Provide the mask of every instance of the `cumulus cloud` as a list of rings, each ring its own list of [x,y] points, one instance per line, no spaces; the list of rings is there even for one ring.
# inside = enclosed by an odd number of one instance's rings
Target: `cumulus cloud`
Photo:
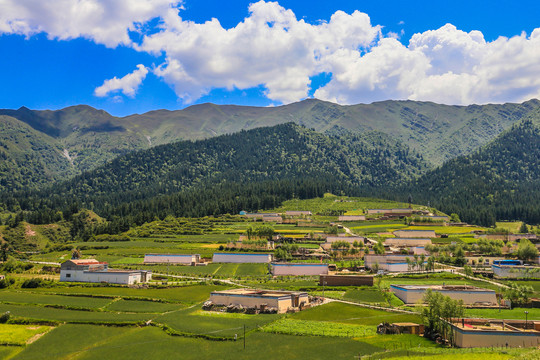
[[[306,98],[312,89],[311,78],[322,73],[331,74],[331,80],[314,92],[315,97],[345,104],[392,99],[412,99],[454,104],[521,101],[540,96],[540,29],[510,38],[501,37],[488,43],[479,31],[465,32],[450,24],[413,35],[408,44],[403,44],[396,33],[383,34],[381,26],[372,24],[368,15],[358,11],[348,14],[338,10],[329,20],[311,24],[297,18],[293,11],[273,2],[260,1],[249,5],[249,15],[232,28],[224,28],[218,19],[197,23],[183,19],[179,10],[180,1],[166,0],[0,0],[0,32],[30,35],[44,31],[50,38],[65,39],[84,37],[112,47],[123,44],[166,59],[151,71],[169,84],[184,103],[191,103],[215,88],[242,89],[264,86],[266,97],[276,103],[288,103]],[[95,91],[98,96],[118,90],[132,97],[148,70],[140,64],[138,70],[120,79],[109,79]],[[151,33],[142,34],[149,20],[157,18],[157,26]],[[136,44],[129,39],[129,31],[140,31],[143,36]]]
[[[143,64],[137,65],[137,69],[130,73],[119,79],[116,77],[104,81],[103,85],[95,89],[94,94],[99,97],[104,97],[113,92],[120,91],[125,95],[132,98],[135,97],[136,92],[138,88],[148,73],[148,70]],[[113,98],[114,101],[118,101],[118,95]]]
[[[44,32],[52,39],[68,40],[80,37],[87,38],[111,48],[121,44],[127,45],[131,44],[128,31],[137,31],[140,25],[163,15],[170,9],[178,5],[181,1],[161,0],[0,0],[0,33],[22,34],[27,36]]]

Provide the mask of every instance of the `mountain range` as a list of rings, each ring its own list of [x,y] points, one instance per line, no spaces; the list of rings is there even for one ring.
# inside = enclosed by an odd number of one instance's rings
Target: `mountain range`
[[[200,104],[176,111],[160,110],[120,118],[85,105],[74,106],[55,111],[47,110],[31,110],[24,107],[17,110],[0,110],[0,155],[5,161],[0,167],[0,190],[34,188],[96,168],[120,155],[182,140],[197,140],[262,127],[292,122],[320,132],[331,132],[338,128],[358,133],[378,133],[409,147],[411,151],[420,154],[430,167],[434,167],[458,156],[468,154],[487,143],[519,121],[528,118],[535,118],[540,111],[540,101],[532,100],[519,104],[455,106],[442,105],[429,102],[401,101],[390,101],[344,106],[318,100],[310,99],[296,103],[275,107],[255,107],[228,105]]]
[[[465,221],[485,225],[493,225],[496,219],[523,220],[540,224],[540,102],[536,100],[515,104],[459,107],[407,101],[389,101],[367,105],[341,106],[315,100],[306,101],[277,108],[261,108],[202,104],[176,112],[160,111],[123,118],[115,118],[104,112],[85,106],[73,107],[58,111],[4,110],[0,116],[0,206],[12,211],[23,209],[36,222],[46,222],[58,211],[73,213],[80,207],[89,208],[108,218],[123,219],[123,226],[173,214],[177,216],[197,216],[273,207],[281,201],[295,197],[319,196],[329,190],[351,195],[375,196],[405,201],[409,193],[418,203],[431,204],[448,213],[457,212]]]

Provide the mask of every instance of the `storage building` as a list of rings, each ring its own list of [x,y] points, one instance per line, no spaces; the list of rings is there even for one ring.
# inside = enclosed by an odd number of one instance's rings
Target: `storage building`
[[[497,306],[496,294],[494,290],[479,288],[467,285],[391,285],[390,288],[393,293],[406,304],[415,304],[422,301],[427,290],[430,289],[435,292],[439,292],[455,300],[463,300],[464,304],[469,305]]]
[[[435,238],[436,234],[434,230],[397,230],[392,233],[398,238]]]
[[[150,281],[153,274],[149,271],[141,270],[117,270],[109,269],[107,263],[98,261],[94,259],[71,259],[61,264],[60,277],[60,281],[71,282],[81,282],[104,283],[121,284],[130,285],[138,283],[144,283]]]
[[[384,245],[392,246],[397,247],[409,247],[424,246],[432,244],[432,243],[431,239],[427,238],[388,238],[384,241]]]
[[[341,215],[338,217],[338,221],[362,221],[366,220],[366,216],[364,215]]]
[[[519,279],[523,278],[538,279],[540,278],[540,267],[535,266],[519,265],[504,264],[496,265],[494,261],[492,269],[495,276],[499,278],[512,278]]]
[[[310,216],[312,215],[311,211],[287,211],[286,210],[285,215],[290,216]]]
[[[270,263],[272,260],[272,254],[248,253],[213,253],[213,262],[218,263]]]
[[[364,255],[364,261],[365,267],[372,269],[374,268],[375,264],[378,264],[378,268],[385,271],[390,272],[406,272],[414,269],[409,269],[407,262],[407,258],[409,258],[409,261],[414,261],[414,257],[411,255],[393,254],[379,255],[369,254]],[[427,261],[424,261],[424,267],[427,263]]]
[[[144,258],[144,263],[165,264],[177,264],[190,265],[200,263],[200,254],[146,254]]]
[[[513,320],[497,320],[475,319],[457,319],[451,326],[454,336],[454,340],[455,346],[462,348],[483,347],[506,347],[517,348],[536,347],[540,346],[540,322],[533,321]]]
[[[274,276],[314,276],[319,275],[328,274],[328,264],[314,263],[271,263],[271,271]]]
[[[215,291],[210,293],[210,301],[216,305],[228,306],[232,305],[237,306],[241,306],[244,308],[254,308],[259,310],[274,309],[279,313],[284,313],[290,310],[301,309],[310,305],[309,295],[305,292],[266,290],[239,289],[229,289],[231,290]]]

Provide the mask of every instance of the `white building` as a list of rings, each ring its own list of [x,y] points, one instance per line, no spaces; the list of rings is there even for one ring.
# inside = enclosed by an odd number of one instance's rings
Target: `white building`
[[[60,281],[71,282],[83,282],[102,283],[121,284],[130,285],[138,283],[144,283],[150,281],[153,274],[149,271],[141,270],[113,270],[108,268],[108,264],[105,262],[100,262],[94,259],[71,259],[61,264]]]
[[[213,253],[213,262],[218,263],[270,263],[272,260],[272,254],[248,253]]]
[[[411,255],[394,254],[378,255],[370,254],[366,254],[364,258],[364,263],[366,268],[372,269],[376,266],[378,266],[378,269],[383,270],[389,272],[406,272],[411,270],[415,270],[418,268],[410,269],[406,259],[409,258],[411,262],[414,261],[414,257]],[[424,261],[424,267],[427,263],[427,261]]]
[[[465,285],[396,285],[392,284],[389,289],[400,299],[406,304],[415,304],[423,301],[424,296],[427,290],[430,289],[435,292],[439,292],[455,300],[462,300],[465,305],[473,305],[496,306],[497,302],[496,294],[494,290],[479,288],[473,286]]]
[[[364,215],[341,215],[338,217],[338,221],[362,221],[366,220],[366,216]]]
[[[274,276],[304,276],[327,275],[328,273],[328,264],[312,263],[271,263],[272,270],[271,271]]]
[[[435,238],[436,234],[434,230],[397,230],[392,233],[398,238]]]
[[[388,238],[384,240],[384,245],[399,247],[411,247],[431,245],[432,243],[431,239],[427,238]]]
[[[328,236],[326,239],[326,243],[332,243],[340,241],[345,241],[350,243],[351,244],[355,242],[356,241],[359,243],[364,243],[364,237],[352,236]]]
[[[311,211],[287,211],[286,210],[285,215],[290,216],[310,216],[312,215]]]
[[[144,263],[165,264],[179,264],[190,265],[195,264],[200,262],[200,254],[145,254]]]
[[[533,266],[519,265],[497,265],[493,264],[492,268],[494,275],[499,278],[513,278],[540,279],[540,267]]]

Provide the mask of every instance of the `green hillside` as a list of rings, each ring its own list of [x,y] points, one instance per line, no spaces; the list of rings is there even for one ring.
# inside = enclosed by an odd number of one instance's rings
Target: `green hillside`
[[[85,105],[74,106],[55,111],[39,111],[22,108],[15,110],[0,110],[0,114],[13,118],[35,130],[33,135],[59,149],[72,164],[74,173],[95,169],[118,156],[136,150],[140,150],[181,140],[203,139],[255,128],[293,122],[321,132],[333,132],[336,127],[363,134],[375,132],[385,134],[394,141],[398,141],[418,153],[431,165],[438,165],[457,156],[467,154],[487,143],[517,122],[525,118],[534,117],[540,110],[540,101],[533,100],[520,104],[449,106],[426,102],[404,101],[388,101],[346,106],[310,99],[301,102],[270,108],[227,105],[201,104],[177,111],[159,110],[119,118]],[[64,179],[67,173],[56,161],[48,161],[49,157],[39,154],[40,150],[20,143],[21,150],[33,157],[44,157],[44,166],[50,169],[50,177],[37,179],[32,178],[23,184],[38,185],[53,180]],[[0,141],[7,141],[4,134],[0,132]],[[40,173],[35,166],[31,166],[31,171]],[[21,169],[12,170],[21,173]],[[20,180],[17,187],[22,187]]]
[[[341,187],[373,188],[400,184],[417,177],[427,169],[427,163],[419,156],[385,135],[376,133],[356,134],[343,131],[338,135],[327,136],[292,123],[272,127],[260,128],[198,141],[184,141],[155,147],[121,156],[101,167],[38,192],[16,194],[14,201],[10,196],[4,196],[4,201],[18,203],[27,210],[40,209],[51,200],[50,208],[58,208],[58,201],[68,208],[70,202],[77,201],[86,207],[95,209],[98,213],[109,215],[118,214],[110,208],[138,202],[148,201],[154,197],[188,191],[195,191],[201,202],[211,193],[207,188],[228,184],[235,184],[245,191],[249,184],[275,183],[259,186],[278,187],[275,182],[287,180],[298,181],[311,179],[328,184],[329,189]],[[277,190],[273,192],[286,198],[276,198],[269,206],[275,206],[275,202],[290,198],[293,193]],[[186,206],[162,199],[165,208],[178,209]],[[219,199],[223,194],[218,195],[209,201],[220,209]],[[121,210],[122,214],[138,212],[131,208]],[[257,205],[256,209],[266,207]]]
[[[464,221],[485,225],[495,225],[495,220],[521,220],[531,224],[540,224],[540,152],[540,128],[531,121],[527,120],[514,126],[491,143],[471,155],[459,157],[426,174],[407,188],[398,190],[401,194],[411,192],[416,202],[429,203],[447,213],[458,212]]]

